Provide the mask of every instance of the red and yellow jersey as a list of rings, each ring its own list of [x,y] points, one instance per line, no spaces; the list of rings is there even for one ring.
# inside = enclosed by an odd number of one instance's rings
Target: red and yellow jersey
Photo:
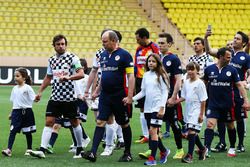
[[[146,64],[146,60],[149,54],[150,55],[151,53],[155,53],[159,54],[159,48],[157,44],[153,42],[151,42],[146,46],[139,46],[136,50],[135,56],[134,59],[134,68],[135,76],[138,78],[142,78],[144,73],[144,65]]]

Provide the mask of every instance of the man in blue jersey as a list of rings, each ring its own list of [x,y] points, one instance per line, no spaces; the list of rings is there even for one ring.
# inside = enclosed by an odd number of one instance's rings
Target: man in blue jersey
[[[99,114],[97,118],[97,124],[95,129],[91,151],[83,152],[82,157],[92,162],[96,162],[96,155],[98,147],[102,139],[105,129],[105,125],[109,118],[112,114],[114,115],[117,123],[121,125],[124,138],[125,148],[123,156],[119,160],[119,162],[127,162],[132,161],[132,157],[130,151],[132,134],[131,129],[129,123],[129,114],[131,114],[131,109],[132,99],[134,88],[134,76],[133,59],[131,55],[125,50],[121,48],[117,45],[118,41],[118,37],[114,31],[109,30],[105,32],[102,36],[102,41],[105,51],[100,54],[100,66],[102,73],[101,77],[100,86],[96,90],[92,97],[98,96],[100,91],[99,104]],[[125,78],[128,78],[127,83]]]
[[[174,54],[169,51],[169,49],[172,45],[173,43],[173,39],[171,35],[167,33],[160,33],[159,36],[158,43],[160,48],[162,60],[163,65],[170,78],[170,89],[168,97],[168,101],[166,105],[165,112],[164,121],[169,121],[170,124],[174,134],[174,138],[176,143],[177,149],[176,154],[172,157],[175,159],[181,159],[184,155],[184,153],[182,145],[182,139],[181,128],[178,122],[178,111],[179,113],[177,106],[179,104],[175,104],[176,99],[177,101],[178,95],[179,90],[180,92],[182,73],[181,62],[179,58]]]
[[[241,82],[246,80],[248,82],[250,81],[249,75],[250,73],[250,57],[247,53],[243,51],[245,46],[248,44],[249,39],[247,35],[240,31],[238,31],[235,36],[232,45],[232,58],[230,64],[236,68],[239,74]],[[244,119],[247,118],[247,114],[245,110],[241,107],[243,103],[243,100],[239,93],[239,91],[236,87],[234,90],[235,97],[234,95],[235,107],[235,116],[237,123],[237,130],[239,142],[237,148],[237,152],[245,152],[244,141]],[[223,124],[217,127],[219,132],[220,141],[215,148],[216,152],[218,149],[218,152],[224,148],[225,148],[225,128],[223,128]],[[208,40],[208,36],[212,35],[211,34],[211,31],[207,31],[206,35],[205,36],[205,46],[208,53],[214,56],[216,55],[217,51],[216,49],[212,49],[209,47]],[[248,73],[248,78],[246,79],[246,73]]]
[[[231,57],[231,50],[227,48],[222,48],[218,50],[217,55],[218,59],[218,63],[212,65],[207,67],[204,72],[204,79],[208,86],[208,93],[209,97],[208,101],[207,120],[207,126],[205,130],[205,145],[210,152],[212,142],[214,134],[214,128],[218,120],[226,123],[228,129],[228,133],[229,137],[230,147],[227,154],[230,158],[236,156],[235,149],[236,135],[236,131],[234,125],[235,115],[234,94],[234,90],[236,87],[239,91],[241,96],[243,97],[244,103],[242,103],[242,108],[246,108],[248,104],[248,101],[246,93],[242,84],[240,81],[239,75],[236,69],[229,64]],[[209,158],[210,154],[207,155]]]

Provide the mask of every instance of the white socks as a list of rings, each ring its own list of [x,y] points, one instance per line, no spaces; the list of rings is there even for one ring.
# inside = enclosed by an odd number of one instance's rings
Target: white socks
[[[116,132],[115,134],[116,130],[115,128],[116,124],[115,126],[116,123],[112,123],[114,124],[106,124],[106,135],[105,139],[106,145],[111,146],[115,145],[114,144],[114,140],[115,136]]]
[[[141,127],[143,135],[144,136],[148,138],[149,138],[149,134],[146,120],[144,116],[144,113],[140,112],[140,119]]]
[[[122,130],[121,126],[116,123],[117,124],[117,128],[116,132],[118,139],[119,142],[124,142]]]
[[[77,142],[77,147],[82,147],[82,137],[83,139],[82,134],[82,129],[80,125],[80,123],[77,127],[73,127],[73,131]]]
[[[52,127],[49,127],[45,126],[43,130],[42,136],[41,139],[41,147],[46,148],[47,148],[47,146],[51,137],[52,131]]]

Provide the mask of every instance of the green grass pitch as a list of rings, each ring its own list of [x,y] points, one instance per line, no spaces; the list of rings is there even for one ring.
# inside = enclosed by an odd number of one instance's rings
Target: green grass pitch
[[[113,155],[109,157],[102,157],[98,155],[97,163],[92,163],[82,159],[73,159],[73,154],[68,152],[69,146],[72,142],[69,130],[65,129],[61,129],[58,139],[54,147],[55,154],[51,155],[46,155],[46,159],[38,159],[31,157],[23,156],[26,149],[26,140],[24,135],[20,134],[17,135],[13,148],[12,157],[0,157],[0,166],[7,167],[51,167],[86,166],[90,167],[94,166],[107,167],[116,167],[143,166],[144,161],[138,157],[138,153],[147,150],[148,146],[147,144],[138,144],[132,143],[132,154],[135,161],[128,163],[123,163],[117,162],[118,158],[123,154],[122,150],[114,150]],[[166,164],[163,166],[187,166],[187,165],[195,167],[212,167],[219,166],[221,167],[250,166],[249,158],[250,156],[250,143],[248,133],[245,142],[246,152],[244,153],[237,154],[237,157],[231,158],[227,157],[225,153],[216,153],[212,154],[212,157],[204,161],[199,161],[197,155],[194,154],[194,159],[193,164],[184,164],[179,160],[173,160],[172,158],[176,149],[172,131],[171,133],[171,137],[167,139],[163,139],[164,145],[171,149],[171,153]],[[12,86],[0,86],[0,119],[1,117],[0,126],[0,148],[4,150],[7,146],[9,130],[10,121],[7,119],[12,107],[9,98]],[[37,132],[33,134],[33,149],[39,147],[40,143],[41,133],[44,126],[45,118],[45,107],[50,94],[50,89],[48,88],[44,93],[42,99],[39,103],[34,103],[33,108],[35,115],[37,128]],[[141,130],[139,120],[139,111],[135,108],[133,111],[133,117],[131,120],[131,125],[133,136],[133,141],[137,139],[141,133]],[[92,111],[88,111],[88,121],[84,125],[85,130],[92,140],[95,123]],[[186,153],[187,151],[187,140],[183,140],[183,147]],[[214,137],[213,146],[218,142],[218,137]],[[100,145],[98,150],[98,154],[102,153],[103,149]],[[162,128],[163,132],[165,129],[165,124]],[[35,92],[39,87],[34,87]],[[249,123],[246,128],[250,129]],[[87,149],[90,149],[91,143]],[[203,132],[199,135],[202,136]]]

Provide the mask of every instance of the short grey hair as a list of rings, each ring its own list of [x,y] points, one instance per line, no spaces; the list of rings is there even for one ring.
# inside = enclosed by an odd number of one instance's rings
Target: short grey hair
[[[114,31],[110,30],[107,31],[107,32],[109,36],[109,40],[117,42],[119,41],[119,39],[117,35]]]

